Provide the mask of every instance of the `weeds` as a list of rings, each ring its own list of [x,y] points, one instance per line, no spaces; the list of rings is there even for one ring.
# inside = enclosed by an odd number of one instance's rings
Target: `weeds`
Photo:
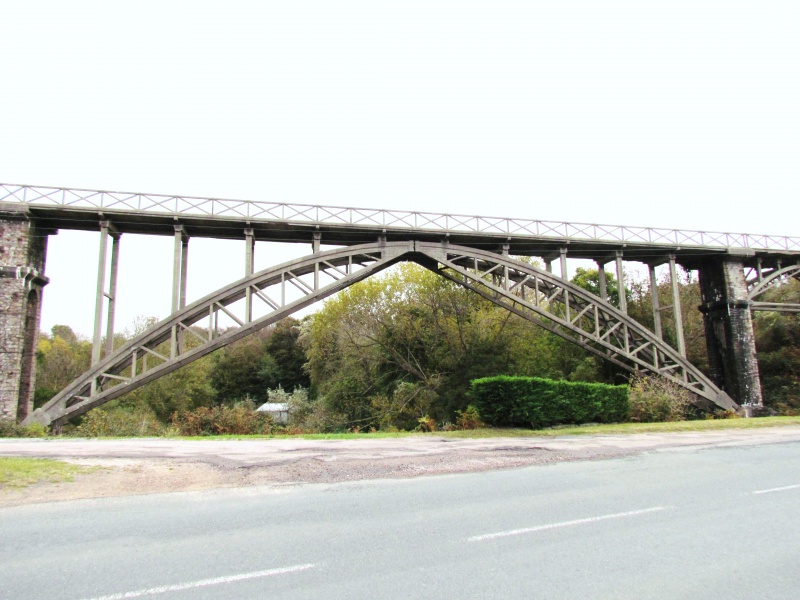
[[[173,414],[172,425],[176,428],[178,435],[189,436],[224,435],[268,435],[272,433],[274,428],[273,420],[268,414],[256,411],[253,403],[242,403],[232,406],[199,407],[193,411]]]
[[[11,420],[0,419],[0,438],[34,438],[47,437],[48,433],[48,429],[44,426],[38,423],[33,423],[24,427]]]
[[[681,421],[687,419],[687,414],[692,405],[691,392],[663,377],[643,377],[637,376],[631,380],[628,393],[630,408],[629,421],[644,423]]]

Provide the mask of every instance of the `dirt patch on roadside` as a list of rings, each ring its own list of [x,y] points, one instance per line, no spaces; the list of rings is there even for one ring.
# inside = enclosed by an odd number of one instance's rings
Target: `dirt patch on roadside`
[[[43,482],[21,489],[0,488],[0,507],[78,499],[203,490],[214,488],[337,482],[387,478],[407,478],[428,475],[463,473],[546,464],[567,461],[609,459],[653,451],[692,451],[696,449],[778,443],[800,443],[800,425],[749,430],[556,437],[547,439],[530,437],[469,439],[428,436],[334,440],[307,440],[300,438],[269,440],[260,439],[222,440],[138,439],[88,440],[84,439],[0,440],[0,456],[42,457],[102,468],[76,476],[72,482],[53,483]]]
[[[192,461],[181,459],[147,458],[61,459],[75,464],[100,467],[92,472],[76,475],[73,481],[56,483],[42,482],[20,489],[0,488],[0,507],[81,499],[203,490],[215,488],[272,485],[294,485],[308,483],[330,483],[371,479],[416,477],[426,475],[464,473],[593,458],[609,458],[626,454],[618,451],[596,453],[572,452],[555,452],[541,448],[523,449],[505,448],[495,452],[480,450],[374,459],[332,457],[328,458],[305,457],[263,465],[243,465],[224,460]]]

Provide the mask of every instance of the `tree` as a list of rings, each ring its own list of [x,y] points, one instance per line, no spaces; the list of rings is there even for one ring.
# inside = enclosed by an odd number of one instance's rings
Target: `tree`
[[[597,378],[596,362],[582,350],[462,287],[416,265],[404,264],[379,277],[356,284],[333,298],[316,314],[303,342],[306,346],[313,395],[338,421],[350,424],[405,427],[427,414],[440,421],[454,419],[456,411],[465,409],[470,379],[499,374],[517,374]]]
[[[587,269],[579,267],[571,281],[577,285],[597,296],[600,297],[600,278],[598,269]],[[606,282],[607,296],[610,303],[615,306],[619,307],[619,292],[617,279],[612,273],[606,272]],[[631,296],[630,291],[626,287],[626,300],[631,301]]]
[[[300,322],[293,318],[289,317],[278,322],[267,340],[265,349],[267,353],[262,364],[261,373],[269,388],[275,388],[279,385],[288,392],[300,387],[308,388],[309,382],[308,375],[303,368],[306,362],[305,353],[297,341],[300,335]]]
[[[38,408],[48,401],[67,385],[89,368],[91,357],[91,342],[75,334],[71,328],[65,325],[56,325],[51,329],[51,333],[41,332],[38,344],[36,360],[36,387],[34,395],[34,407]]]
[[[800,314],[782,313],[766,311],[755,313],[754,326],[763,396],[766,405],[778,410],[782,414],[800,414]],[[769,290],[760,299],[771,302],[800,303],[800,281],[791,280]]]
[[[308,374],[303,370],[306,359],[304,351],[298,343],[300,333],[299,322],[291,317],[280,321],[273,327],[267,328],[246,337],[214,353],[210,377],[211,384],[216,391],[219,402],[235,402],[249,397],[257,401],[266,401],[267,390],[280,387],[289,391],[309,385]]]

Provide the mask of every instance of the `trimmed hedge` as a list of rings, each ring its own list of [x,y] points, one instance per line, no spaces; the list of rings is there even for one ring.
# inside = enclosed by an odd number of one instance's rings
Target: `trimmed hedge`
[[[533,377],[507,376],[496,376],[472,380],[470,395],[483,420],[489,424],[497,426],[524,426],[538,428],[561,424],[595,422],[609,423],[626,421],[629,414],[628,389],[625,385],[615,386],[597,383],[558,381]]]

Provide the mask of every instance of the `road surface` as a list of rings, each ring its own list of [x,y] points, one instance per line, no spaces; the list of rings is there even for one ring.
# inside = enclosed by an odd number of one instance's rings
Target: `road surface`
[[[683,446],[612,459],[557,463],[504,470],[417,478],[319,484],[282,485],[46,503],[0,509],[0,599],[105,600],[128,598],[198,599],[239,598],[655,598],[796,599],[800,593],[800,441],[709,447]]]

